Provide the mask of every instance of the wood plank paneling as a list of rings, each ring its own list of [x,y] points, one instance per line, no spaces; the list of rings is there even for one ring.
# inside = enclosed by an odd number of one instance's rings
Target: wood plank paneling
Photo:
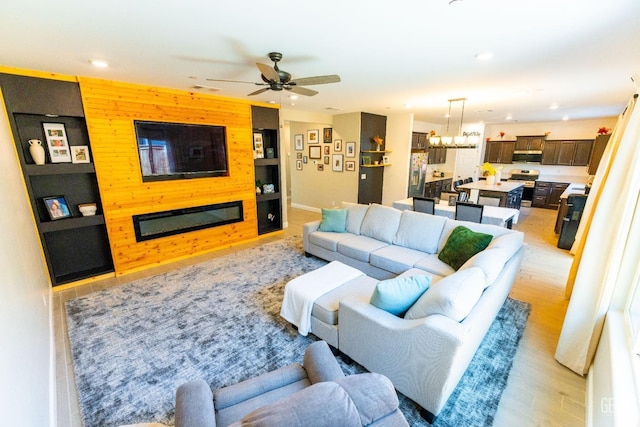
[[[174,90],[87,78],[78,78],[80,85],[90,139],[116,273],[121,274],[207,252],[257,237],[255,182],[253,163],[251,111],[249,102]],[[139,162],[133,120],[142,120],[181,123],[222,125],[226,127],[229,168],[229,176],[157,182],[143,182]],[[143,242],[136,242],[132,219],[132,215],[224,202],[243,200],[244,216],[243,222],[170,236]]]

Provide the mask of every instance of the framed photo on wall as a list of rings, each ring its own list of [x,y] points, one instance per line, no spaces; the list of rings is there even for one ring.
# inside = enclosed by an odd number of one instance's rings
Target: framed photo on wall
[[[264,152],[263,137],[262,133],[254,133],[253,136],[254,148],[255,158],[264,158]]]
[[[330,146],[324,146],[324,155],[330,155]]]
[[[330,165],[330,157],[328,156],[324,156],[324,164],[328,165],[329,163]]]
[[[321,147],[319,146],[310,146],[309,149],[309,158],[312,159],[320,159],[321,157]]]
[[[304,139],[303,134],[296,134],[294,137],[295,146],[295,150],[298,151],[302,151],[304,148]]]
[[[45,134],[49,153],[52,163],[59,163],[70,162],[72,161],[70,149],[64,124],[60,123],[43,123],[43,127]]]
[[[336,172],[342,172],[343,170],[343,164],[344,158],[342,154],[333,154],[332,163],[332,170]]]
[[[323,131],[323,142],[329,144],[332,142],[332,128],[324,128]]]
[[[348,171],[355,171],[355,161],[345,161],[345,170]]]
[[[296,170],[301,171],[303,168],[303,164],[302,160],[296,160]]]
[[[346,152],[345,156],[349,158],[353,158],[356,157],[355,153],[355,149],[356,143],[354,142],[347,142],[346,145]]]
[[[315,129],[317,130],[308,130],[307,133],[307,140],[308,144],[318,144],[319,142],[319,130]]]
[[[72,216],[69,209],[68,204],[64,196],[51,196],[49,197],[45,197],[42,199],[44,203],[48,213],[51,220],[56,220],[66,218],[68,218]]]
[[[342,150],[342,141],[341,139],[338,139],[334,140],[334,151],[339,152],[343,151]]]

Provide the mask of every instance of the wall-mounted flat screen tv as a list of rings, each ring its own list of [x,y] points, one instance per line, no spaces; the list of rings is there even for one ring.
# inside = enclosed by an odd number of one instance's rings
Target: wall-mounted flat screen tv
[[[140,162],[142,173],[143,181],[160,181],[165,180],[228,176],[228,165],[226,135],[226,130],[224,126],[169,123],[142,121],[134,121]]]

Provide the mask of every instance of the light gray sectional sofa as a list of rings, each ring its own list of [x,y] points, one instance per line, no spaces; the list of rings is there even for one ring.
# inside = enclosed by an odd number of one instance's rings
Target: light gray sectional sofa
[[[458,221],[442,217],[410,211],[401,211],[385,206],[342,203],[347,210],[346,224],[344,232],[319,231],[320,221],[305,224],[303,231],[305,253],[330,261],[336,260],[361,270],[367,275],[346,283],[316,300],[311,315],[311,332],[334,346],[370,371],[383,374],[391,380],[395,388],[425,409],[427,419],[437,416],[461,378],[509,293],[519,269],[523,250],[524,233],[496,226]],[[382,279],[426,274],[431,277],[431,286],[409,309],[402,318],[370,304],[372,292]],[[490,244],[456,270],[438,258],[453,230],[462,225],[473,231],[493,235]]]

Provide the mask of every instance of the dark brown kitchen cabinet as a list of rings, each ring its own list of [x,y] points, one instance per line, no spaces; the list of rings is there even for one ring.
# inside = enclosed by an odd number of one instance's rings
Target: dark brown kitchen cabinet
[[[429,143],[429,138],[427,133],[419,132],[412,132],[412,142],[411,146],[412,150],[427,150]]]
[[[488,141],[486,145],[485,154],[485,162],[494,163],[510,164],[512,161],[513,153],[515,145],[515,141]]]
[[[542,164],[547,165],[582,166],[588,166],[593,144],[593,140],[554,140],[552,141],[545,141],[542,160]]]
[[[428,154],[427,164],[441,164],[446,163],[447,149],[443,147],[431,147],[427,150]]]
[[[532,207],[537,207],[551,209],[557,209],[560,204],[560,197],[564,191],[568,188],[569,183],[558,183],[552,182],[536,181],[533,194]]]
[[[519,151],[524,150],[542,150],[542,148],[544,143],[545,137],[544,135],[540,136],[516,136],[515,146],[514,149]]]
[[[588,175],[595,175],[599,164],[602,157],[607,144],[611,136],[610,134],[606,135],[598,135],[595,140],[593,146],[590,157],[588,167]]]

